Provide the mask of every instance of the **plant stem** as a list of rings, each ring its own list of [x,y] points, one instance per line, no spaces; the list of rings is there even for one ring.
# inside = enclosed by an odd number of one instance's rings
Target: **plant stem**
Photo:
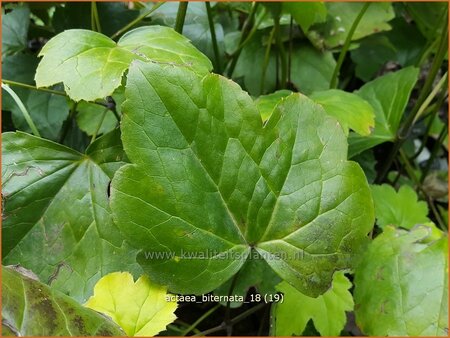
[[[448,131],[448,125],[444,124],[440,133],[434,144],[429,158],[424,169],[422,171],[420,182],[424,181],[435,159],[443,141]]]
[[[98,13],[97,5],[95,1],[92,1],[91,4],[91,26],[93,31],[100,32],[101,34],[101,28],[100,21]]]
[[[175,27],[175,31],[176,31],[181,34],[182,34],[184,23],[188,5],[188,1],[180,1],[176,19]]]
[[[249,309],[234,318],[229,322],[233,325],[242,320],[246,318],[255,312],[259,311],[262,308],[268,304],[263,303],[259,303],[259,304]],[[206,330],[192,336],[204,336],[208,334],[214,333],[218,331],[221,331],[226,329],[226,325],[224,322],[219,325],[213,328]]]
[[[152,7],[152,8],[145,12],[129,23],[120,29],[115,33],[111,35],[111,39],[115,39],[131,28],[137,24],[165,3],[164,0],[163,2],[159,2]]]
[[[397,153],[407,138],[413,126],[418,111],[427,98],[433,84],[434,80],[440,69],[443,61],[447,52],[448,37],[447,20],[447,15],[444,15],[445,19],[443,24],[445,33],[442,35],[438,50],[434,58],[431,68],[424,85],[421,90],[421,92],[417,101],[411,112],[400,127],[398,131],[391,150],[379,171],[375,182],[380,183],[383,181],[387,174],[391,165],[394,160]]]
[[[38,88],[34,86],[27,84],[14,81],[10,80],[2,79],[2,82],[5,84],[12,86],[16,86],[25,88],[38,91],[46,92],[52,94],[63,96],[67,96],[68,95],[64,92],[55,90],[48,89],[46,88]]]
[[[70,98],[65,92],[44,88],[39,88],[35,86],[19,82],[8,80],[2,79],[2,82],[7,85],[20,87],[38,91],[45,92],[51,94],[62,96]],[[107,104],[103,102],[99,101],[93,101],[89,103],[91,103],[107,107]]]
[[[287,81],[290,86],[292,85],[291,76],[292,63],[293,43],[293,18],[292,15],[290,19],[289,36],[289,45],[288,64],[288,72],[287,70],[288,77]]]
[[[281,70],[281,74],[280,89],[285,88],[287,80],[287,59],[281,34],[280,23],[280,16],[276,16],[274,19],[274,27],[276,31],[275,34],[276,38],[276,42],[278,53],[279,53]]]
[[[242,50],[245,42],[250,31],[251,22],[252,23],[256,13],[256,9],[257,9],[259,3],[257,2],[253,2],[252,5],[249,15],[243,26],[241,33],[241,37],[239,43],[238,48],[234,54],[233,54],[230,66],[227,73],[229,78],[231,78]]]
[[[428,96],[424,101],[418,110],[414,118],[412,123],[415,124],[416,122],[421,116],[426,109],[427,109],[431,102],[442,88],[442,87],[446,86],[446,84],[448,80],[448,72],[446,72],[439,81],[437,85],[436,85]]]
[[[330,83],[330,88],[332,89],[337,88],[339,73],[344,60],[350,46],[351,41],[355,31],[361,20],[368,8],[371,2],[366,2],[352,24],[338,58]]]
[[[205,3],[210,30],[215,60],[216,72],[220,75],[222,71],[221,68],[221,62],[219,50],[216,35],[211,6],[209,1],[206,1]]]
[[[275,30],[275,26],[274,26],[271,31],[269,37],[265,53],[263,66],[261,79],[260,90],[260,95],[264,94],[264,89],[266,73],[267,69],[270,59],[270,53],[274,36]]]
[[[191,325],[186,329],[181,332],[181,336],[185,336],[191,331],[195,328],[204,320],[221,307],[221,304],[216,304],[215,306],[210,309],[206,312],[200,317]]]
[[[19,108],[22,113],[23,116],[26,121],[32,132],[35,136],[41,137],[41,136],[37,128],[27,110],[22,101],[14,91],[7,84],[3,83],[2,82],[2,87],[5,91],[9,93]]]

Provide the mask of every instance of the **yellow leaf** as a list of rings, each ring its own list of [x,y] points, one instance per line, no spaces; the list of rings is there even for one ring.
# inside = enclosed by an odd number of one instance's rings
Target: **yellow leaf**
[[[135,283],[132,275],[127,272],[115,272],[104,276],[97,283],[94,288],[94,294],[87,302],[85,306],[111,317],[114,322],[121,326],[128,336],[153,336],[164,330],[168,324],[172,323],[176,318],[174,313],[178,304],[174,301],[168,301],[166,288],[162,286],[152,283],[147,276],[141,276]]]

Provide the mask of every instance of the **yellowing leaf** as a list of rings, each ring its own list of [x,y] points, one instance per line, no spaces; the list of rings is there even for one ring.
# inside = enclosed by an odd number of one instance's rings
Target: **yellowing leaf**
[[[172,323],[176,318],[174,312],[177,307],[177,303],[173,301],[167,301],[167,288],[152,283],[147,276],[141,276],[135,283],[131,274],[127,272],[114,272],[105,276],[98,281],[94,288],[94,294],[84,306],[105,314],[112,318],[114,322],[121,326],[128,336],[153,336],[164,330],[168,324]]]

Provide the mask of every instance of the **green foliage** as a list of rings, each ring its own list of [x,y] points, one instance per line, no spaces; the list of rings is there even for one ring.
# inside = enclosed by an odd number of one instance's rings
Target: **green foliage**
[[[164,330],[166,326],[176,319],[174,312],[177,307],[177,302],[165,299],[168,296],[166,288],[154,284],[149,280],[147,276],[141,276],[135,283],[132,275],[126,272],[115,272],[104,276],[98,281],[94,288],[94,294],[87,302],[84,306],[102,313],[108,316],[122,328],[128,336],[153,336]]]
[[[69,297],[55,290],[40,282],[20,273],[15,267],[2,267],[2,325],[4,330],[5,326],[8,331],[2,331],[3,335],[9,331],[10,335],[21,336],[122,336],[123,332],[116,324],[92,310],[85,308]]]
[[[392,186],[385,184],[379,186],[375,185],[371,186],[372,194],[374,201],[375,209],[375,213],[377,221],[377,225],[383,228],[389,225],[393,225],[407,229],[412,229],[415,225],[429,222],[428,216],[428,208],[426,202],[422,201],[418,201],[417,195],[411,187],[404,185],[396,192]]]
[[[408,67],[399,71],[382,76],[372,81],[367,83],[358,90],[356,94],[371,104],[374,110],[375,116],[375,128],[369,138],[354,134],[349,136],[349,155],[351,157],[384,142],[394,140],[411,93],[417,80],[418,74],[418,69],[412,67]]]
[[[327,20],[325,23],[314,25],[309,31],[307,35],[314,45],[321,48],[334,48],[343,45],[349,31],[355,19],[361,10],[364,4],[363,2],[339,2],[331,3],[326,3],[327,13]],[[363,17],[354,34],[351,40],[357,40],[377,32],[388,30],[392,27],[388,23],[394,16],[394,11],[390,2],[380,2],[378,3],[372,3]]]
[[[387,225],[381,235],[374,240],[365,253],[361,262],[355,272],[355,290],[354,294],[356,319],[359,327],[365,334],[377,336],[447,336],[448,318],[448,238],[445,236],[429,243],[423,243],[431,233],[430,228],[422,226],[415,227],[410,231],[399,230]]]
[[[203,75],[211,69],[211,62],[191,45],[188,40],[171,29],[161,26],[150,26],[135,29],[123,35],[117,44],[108,37],[96,32],[84,30],[68,30],[58,35],[49,41],[41,51],[39,55],[43,57],[37,69],[35,79],[38,87],[44,87],[63,82],[67,93],[74,101],[82,100],[91,101],[111,95],[116,88],[120,86],[123,74],[132,61],[137,59],[154,62],[173,63],[189,67]],[[67,44],[67,42],[77,40],[77,44]]]
[[[314,23],[320,23],[326,21],[327,11],[326,5],[321,2],[286,2],[282,4],[283,10],[291,15],[300,26],[305,34]]]
[[[200,80],[195,73],[183,68],[135,62],[129,70],[122,126],[122,137],[127,155],[134,165],[125,166],[114,176],[111,203],[115,221],[133,245],[144,250],[137,260],[157,283],[169,285],[169,290],[182,293],[202,293],[212,290],[236,273],[244,263],[252,245],[264,257],[277,274],[306,294],[316,296],[328,289],[334,269],[344,269],[350,266],[352,257],[372,225],[373,213],[369,190],[361,169],[354,163],[346,161],[346,145],[343,130],[335,120],[325,115],[322,109],[304,96],[292,95],[279,104],[264,129],[253,101],[236,85],[218,75],[209,75]],[[182,253],[196,253],[213,249],[215,254],[204,259],[188,259]],[[173,252],[177,256],[152,259],[144,256],[149,251]],[[333,229],[324,237],[317,239],[328,227],[332,219]],[[175,280],[170,277],[175,273],[180,277]],[[280,259],[275,258],[277,254],[285,255]],[[210,215],[205,223],[204,214]]]
[[[134,262],[136,253],[125,242],[111,219],[107,192],[109,183],[115,171],[123,164],[124,156],[118,130],[99,139],[88,148],[87,153],[83,154],[61,145],[23,133],[4,133],[2,139],[2,186],[3,202],[2,255],[4,264],[19,264],[38,273],[40,278],[55,288],[67,293],[79,300],[85,300],[92,292],[93,285],[104,273],[122,269],[139,271]]]
[[[30,12],[27,6],[15,7],[11,12],[4,14],[2,8],[2,58],[8,55],[13,54],[19,52],[23,50],[27,47],[27,39],[29,23],[29,18]]]
[[[276,289],[284,294],[284,301],[276,305],[273,310],[273,315],[275,318],[274,329],[273,331],[276,336],[287,336],[302,335],[309,321],[312,320],[317,331],[323,336],[338,336],[343,329],[346,322],[346,311],[353,311],[353,300],[352,295],[349,291],[352,285],[343,272],[339,272],[334,275],[331,288],[322,295],[316,298],[312,298],[303,294],[285,282],[280,283]]]

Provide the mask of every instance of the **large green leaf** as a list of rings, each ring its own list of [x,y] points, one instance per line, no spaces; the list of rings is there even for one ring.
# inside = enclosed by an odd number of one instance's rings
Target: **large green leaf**
[[[3,263],[8,264],[19,264],[38,273],[40,278],[54,287],[80,300],[85,300],[92,292],[93,285],[105,273],[126,268],[129,271],[138,271],[138,267],[135,263],[136,252],[124,243],[123,239],[110,216],[108,196],[108,185],[114,173],[123,163],[124,156],[118,131],[100,138],[89,147],[85,155],[64,146],[20,132],[2,134],[2,190],[4,206],[2,228],[2,243]]]
[[[310,40],[318,47],[323,48],[334,48],[343,45],[349,31],[353,23],[363,7],[364,2],[326,2],[327,12],[327,18],[326,22],[317,24],[311,27],[307,35]],[[352,40],[357,40],[377,32],[388,30],[392,27],[388,23],[395,15],[391,3],[385,2],[377,2],[370,5],[357,27],[352,37]]]
[[[371,186],[372,193],[374,201],[377,224],[382,228],[388,225],[395,225],[406,229],[410,229],[419,224],[430,222],[427,216],[428,214],[428,208],[426,202],[418,200],[417,194],[415,192],[410,186],[404,185],[396,192],[392,186],[385,184],[381,185],[375,185]]]
[[[344,327],[347,320],[346,311],[353,311],[353,300],[352,295],[349,291],[352,285],[343,272],[339,272],[334,275],[332,287],[324,294],[316,298],[312,298],[303,294],[285,282],[280,283],[276,289],[284,294],[284,298],[282,302],[276,304],[272,310],[272,314],[274,322],[274,327],[273,331],[276,336],[297,336],[302,335],[309,321],[312,320],[315,327],[321,336],[339,336]]]
[[[27,41],[29,22],[30,12],[29,7],[24,6],[14,8],[11,12],[5,14],[3,13],[4,9],[2,7],[2,56],[12,54],[20,51],[26,49],[27,45]]]
[[[430,228],[422,226],[416,227],[409,232],[388,226],[384,229],[383,233],[372,242],[355,272],[355,289],[354,294],[356,319],[359,327],[365,334],[377,336],[447,336],[448,324],[448,240],[446,236],[428,243],[422,243],[431,233]]]
[[[13,334],[19,336],[122,336],[123,332],[117,325],[105,317],[90,309],[85,308],[71,298],[57,291],[53,290],[44,284],[19,273],[14,267],[2,267],[2,324]]]
[[[102,277],[96,284],[94,290],[94,294],[88,301],[85,306],[109,316],[115,322],[120,325],[128,336],[154,336],[167,328],[165,327],[176,319],[174,312],[177,307],[177,302],[171,299],[171,295],[167,295],[167,288],[152,283],[147,276],[143,275],[135,283],[132,275],[127,272],[115,272]]]
[[[234,83],[220,76],[211,74],[201,79],[194,73],[184,68],[135,61],[130,68],[126,90],[127,101],[123,104],[122,136],[126,153],[133,164],[122,167],[113,178],[111,204],[116,223],[134,246],[143,251],[137,260],[156,282],[169,286],[170,291],[184,293],[204,293],[216,288],[239,270],[246,260],[251,248],[255,248],[277,274],[307,295],[316,296],[326,291],[330,285],[334,271],[349,268],[353,256],[373,225],[373,206],[367,182],[361,168],[355,163],[346,161],[346,139],[339,122],[326,115],[322,108],[301,94],[293,94],[279,104],[264,128],[254,101]]]
[[[393,140],[397,132],[411,93],[416,83],[419,72],[418,68],[409,67],[399,71],[385,75],[365,84],[356,94],[371,104],[375,113],[375,127],[370,137],[365,137],[354,134],[349,136],[349,157],[353,156],[384,142]]]
[[[159,26],[148,26],[138,28],[128,32],[116,43],[108,37],[96,32],[78,29],[68,30],[55,36],[44,46],[39,55],[43,57],[37,69],[35,80],[38,87],[50,86],[57,83],[63,82],[68,95],[76,101],[83,100],[90,101],[108,96],[121,84],[122,75],[129,66],[132,60],[137,59],[156,62],[180,64],[191,68],[201,74],[205,74],[212,68],[211,63],[207,58],[191,45],[187,39],[170,28]]]
[[[366,101],[357,95],[340,90],[334,89],[324,91],[314,92],[309,98],[322,105],[328,114],[335,117],[343,126],[348,131],[349,128],[361,135],[369,136],[374,126],[374,111],[371,105]]]

